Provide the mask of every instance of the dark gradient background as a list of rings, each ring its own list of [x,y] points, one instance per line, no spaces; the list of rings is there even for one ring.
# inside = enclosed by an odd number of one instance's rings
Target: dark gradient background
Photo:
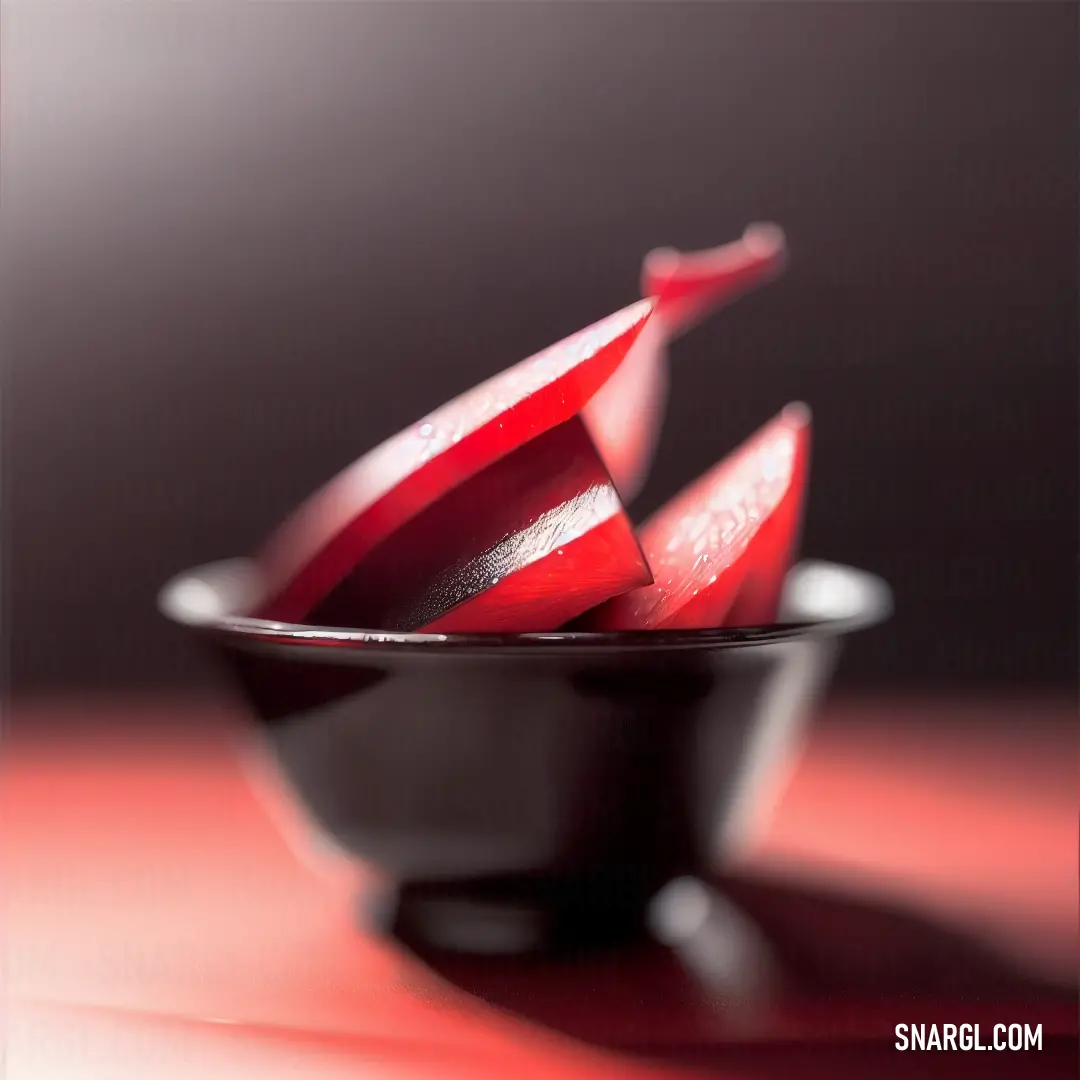
[[[211,674],[153,608],[159,583],[188,564],[247,552],[300,498],[367,448],[472,383],[635,298],[640,257],[653,245],[704,247],[735,237],[749,220],[774,219],[786,227],[794,258],[783,281],[730,309],[678,345],[670,418],[655,473],[635,512],[646,513],[793,397],[811,402],[818,427],[806,552],[871,568],[894,584],[898,606],[893,624],[854,643],[841,679],[884,687],[1074,689],[1077,660],[1078,7],[1068,3],[500,4],[33,5],[4,8],[2,173],[6,605],[12,691],[195,684]]]

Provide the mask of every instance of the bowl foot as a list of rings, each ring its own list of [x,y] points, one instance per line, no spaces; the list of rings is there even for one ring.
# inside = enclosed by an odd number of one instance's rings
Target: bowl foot
[[[647,895],[624,894],[616,904],[601,902],[588,885],[525,879],[502,879],[477,882],[407,882],[362,896],[359,913],[364,929],[394,938],[413,951],[513,957],[575,954],[624,945],[647,938]]]

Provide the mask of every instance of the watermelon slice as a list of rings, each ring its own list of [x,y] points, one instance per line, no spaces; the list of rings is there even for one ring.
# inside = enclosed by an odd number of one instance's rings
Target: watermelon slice
[[[643,264],[641,286],[643,296],[658,296],[656,314],[644,328],[623,362],[585,407],[583,416],[625,503],[631,501],[642,488],[653,459],[664,418],[668,391],[668,344],[711,313],[782,271],[787,251],[783,232],[773,224],[748,227],[741,239],[707,251],[685,254],[662,248],[647,254]]]
[[[523,445],[575,416],[618,366],[652,314],[653,300],[642,300],[505,371],[450,402],[365,455],[308,500],[272,537],[259,559],[265,599],[253,615],[279,621],[304,621],[375,547],[388,541],[409,521],[456,487]]]
[[[806,406],[791,405],[726,458],[664,506],[639,529],[639,536],[654,577],[653,583],[614,598],[584,617],[585,628],[596,630],[695,629],[737,625],[763,625],[775,621],[783,581],[796,549],[809,462],[810,416]]]
[[[429,506],[366,555],[309,617],[314,624],[447,633],[490,632],[537,632],[553,630],[606,599],[652,581],[646,561],[608,474],[578,416],[519,447]]]

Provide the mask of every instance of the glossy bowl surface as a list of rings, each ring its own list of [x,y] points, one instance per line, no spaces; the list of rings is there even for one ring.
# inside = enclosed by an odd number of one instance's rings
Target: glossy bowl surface
[[[649,903],[669,882],[719,869],[765,822],[799,743],[798,734],[828,680],[842,636],[882,621],[890,611],[889,589],[872,575],[824,562],[801,563],[788,576],[780,625],[727,631],[497,635],[424,635],[284,624],[243,617],[258,601],[259,583],[250,562],[232,561],[196,569],[172,581],[160,595],[163,613],[194,634],[237,680],[289,785],[324,835],[382,872],[390,886],[382,907],[384,922],[400,936],[431,946],[473,951],[517,952],[621,939],[644,931]]]

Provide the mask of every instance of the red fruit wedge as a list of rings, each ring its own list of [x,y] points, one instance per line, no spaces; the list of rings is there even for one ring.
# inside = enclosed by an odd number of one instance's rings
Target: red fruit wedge
[[[805,406],[791,405],[726,458],[664,506],[639,529],[639,536],[654,578],[653,583],[614,598],[586,616],[583,625],[592,630],[693,629],[738,625],[761,625],[775,622],[783,580],[796,549],[809,462],[810,416]]]
[[[518,448],[430,505],[365,556],[309,617],[314,624],[447,633],[486,632],[537,632],[555,629],[606,599],[652,580],[645,558],[608,475],[579,417],[575,417]]]
[[[271,539],[260,558],[266,599],[255,615],[279,621],[303,621],[376,545],[386,542],[409,521],[456,487],[524,444],[575,416],[618,366],[648,320],[654,304],[644,299],[505,371],[450,402],[365,455],[308,500]]]
[[[665,412],[668,391],[667,344],[716,310],[777,275],[785,264],[786,250],[783,232],[772,224],[748,227],[741,239],[707,251],[685,254],[662,248],[649,253],[643,262],[641,285],[643,295],[658,297],[656,312],[620,366],[585,407],[583,416],[625,503],[635,497],[643,485],[654,456]]]

